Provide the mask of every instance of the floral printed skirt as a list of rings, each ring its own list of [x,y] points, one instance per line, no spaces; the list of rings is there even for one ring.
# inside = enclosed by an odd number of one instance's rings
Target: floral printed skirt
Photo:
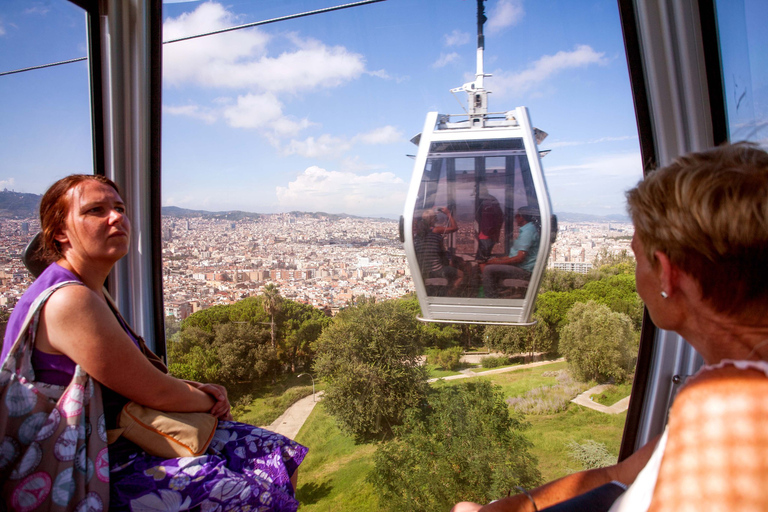
[[[121,439],[110,447],[110,510],[142,511],[246,511],[271,512],[296,511],[298,507],[290,479],[307,453],[307,448],[281,435],[243,423],[221,421],[205,456],[165,459],[148,455],[129,442]]]

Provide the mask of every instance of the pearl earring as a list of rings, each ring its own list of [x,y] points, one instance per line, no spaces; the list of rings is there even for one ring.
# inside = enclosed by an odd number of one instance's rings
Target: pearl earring
[[[668,299],[668,294],[664,291],[662,290],[660,294],[661,294],[662,298],[666,299],[667,297]]]

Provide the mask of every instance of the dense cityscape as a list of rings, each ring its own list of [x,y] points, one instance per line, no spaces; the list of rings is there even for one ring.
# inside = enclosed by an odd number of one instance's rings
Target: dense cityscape
[[[164,291],[166,315],[182,319],[195,311],[219,304],[229,304],[249,296],[258,295],[267,283],[276,283],[284,297],[309,304],[333,313],[359,296],[374,297],[378,300],[400,297],[414,290],[403,247],[398,238],[398,223],[394,220],[331,216],[322,214],[286,213],[245,217],[235,220],[205,216],[164,216],[162,223]],[[587,273],[596,256],[602,252],[613,254],[628,250],[633,228],[629,222],[561,222],[548,262],[550,268]],[[28,241],[39,229],[38,219],[6,219],[0,221],[2,248],[0,255],[0,307],[11,310],[31,280],[21,260],[21,254]]]

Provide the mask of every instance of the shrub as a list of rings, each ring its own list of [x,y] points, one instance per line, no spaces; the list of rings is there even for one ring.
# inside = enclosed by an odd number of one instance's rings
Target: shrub
[[[631,372],[635,350],[635,336],[630,318],[622,313],[616,313],[604,305],[591,301],[585,303],[576,303],[567,315],[568,322],[561,331],[560,348],[576,378],[583,381],[605,382],[612,379],[618,382],[624,381]]]
[[[503,366],[510,364],[510,358],[505,356],[487,356],[480,359],[482,360],[480,361],[482,368],[495,368]]]
[[[611,454],[603,443],[599,443],[593,440],[587,440],[583,443],[579,443],[575,441],[568,443],[569,452],[570,457],[582,464],[584,470],[592,469],[614,465],[617,461],[617,457]]]
[[[565,410],[572,399],[588,387],[583,383],[577,382],[565,371],[545,372],[551,376],[556,376],[558,383],[552,386],[545,386],[533,389],[525,393],[524,397],[515,397],[509,398],[505,401],[518,412],[525,414],[531,414],[540,415],[557,413]]]
[[[454,371],[460,367],[460,359],[463,352],[461,347],[452,347],[438,352],[436,364],[444,369]]]

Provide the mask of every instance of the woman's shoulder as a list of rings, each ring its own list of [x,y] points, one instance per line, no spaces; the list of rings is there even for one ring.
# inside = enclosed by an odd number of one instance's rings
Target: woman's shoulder
[[[694,510],[726,510],[735,503],[748,504],[751,510],[766,510],[768,503],[762,490],[768,467],[768,436],[763,435],[768,418],[768,377],[758,364],[740,365],[728,364],[707,369],[694,377],[680,391],[670,411],[668,429],[669,434],[651,507],[652,511],[689,509]]]
[[[675,418],[681,420],[681,426],[688,425],[692,421],[704,421],[717,420],[731,422],[745,414],[753,415],[763,411],[768,418],[768,365],[764,362],[745,362],[745,364],[726,364],[710,367],[688,380],[675,399],[670,416],[670,425]]]

